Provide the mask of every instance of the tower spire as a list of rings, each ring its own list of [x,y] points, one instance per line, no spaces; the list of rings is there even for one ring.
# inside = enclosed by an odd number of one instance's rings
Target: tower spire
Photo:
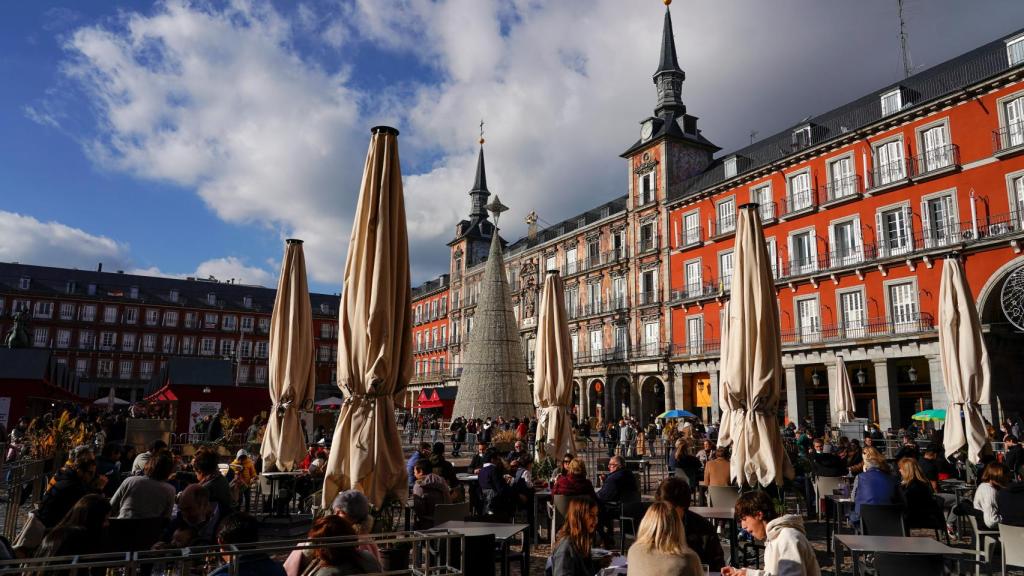
[[[658,69],[652,77],[658,93],[658,100],[654,115],[660,116],[670,112],[678,116],[685,114],[685,107],[681,98],[681,89],[682,83],[685,79],[685,74],[679,65],[674,40],[673,28],[669,6],[672,0],[665,0],[666,10],[664,18],[662,42]]]
[[[485,163],[483,146],[485,141],[483,137],[483,131],[484,123],[481,119],[480,128],[480,132],[478,161],[474,183],[470,193],[472,201],[470,217],[474,222],[488,219],[488,215],[486,207],[487,201],[490,193],[487,187]]]

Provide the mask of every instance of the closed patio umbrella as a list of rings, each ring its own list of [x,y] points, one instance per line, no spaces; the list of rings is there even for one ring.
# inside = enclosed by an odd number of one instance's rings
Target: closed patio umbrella
[[[837,364],[836,369],[837,375],[836,382],[832,383],[831,389],[829,395],[832,413],[833,423],[836,424],[848,423],[853,421],[855,417],[855,402],[848,370],[842,356],[837,356],[836,362]]]
[[[990,371],[988,354],[981,332],[981,325],[974,298],[967,283],[962,261],[957,255],[945,259],[940,280],[938,320],[940,357],[944,386],[949,402],[945,420],[943,441],[947,458],[966,444],[968,448],[968,461],[976,464],[988,439],[980,404],[990,404]]]
[[[739,485],[758,485],[781,484],[784,478],[793,478],[794,470],[783,448],[777,413],[783,379],[781,360],[781,340],[775,289],[757,204],[747,204],[739,208],[734,250],[735,260],[729,301],[726,308],[726,321],[722,331],[722,347],[720,363],[720,396],[723,412],[718,444],[733,447],[730,476]]]
[[[286,245],[271,321],[269,348],[269,388],[271,408],[261,449],[264,471],[291,471],[305,458],[305,443],[299,411],[311,402],[315,391],[314,357],[312,316],[301,240],[288,239]]]
[[[346,397],[336,426],[323,489],[323,507],[328,508],[339,491],[351,488],[362,490],[376,508],[389,497],[406,499],[407,479],[399,435],[394,416],[395,405],[403,396],[412,374],[412,324],[409,316],[411,296],[406,221],[396,128],[382,126],[373,128],[352,229],[345,268],[339,318],[338,384]]]
[[[548,271],[545,280],[538,318],[534,375],[534,403],[538,411],[537,442],[538,447],[544,445],[547,453],[556,457],[567,452],[576,453],[569,411],[572,400],[573,378],[572,348],[564,302],[564,285],[557,271]]]

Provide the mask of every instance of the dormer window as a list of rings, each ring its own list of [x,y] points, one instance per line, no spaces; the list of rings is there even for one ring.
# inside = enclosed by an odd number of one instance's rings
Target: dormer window
[[[881,95],[881,104],[882,116],[888,116],[900,111],[903,105],[902,98],[902,89],[898,87]]]
[[[1024,62],[1024,35],[1006,41],[1009,67],[1015,66]]]
[[[91,296],[95,296],[96,294],[97,287],[95,283],[90,283],[87,287],[87,295]]]
[[[132,299],[138,299],[139,295],[139,288],[136,286],[131,286],[129,292],[129,297]]]
[[[811,145],[811,126],[808,124],[795,129],[792,134],[792,147],[796,150],[801,150]]]
[[[67,281],[66,284],[65,290],[67,294],[74,294],[76,291],[77,287],[76,282],[72,281]]]
[[[244,296],[243,299],[243,307],[247,308],[252,308],[252,297],[250,296]]]
[[[179,300],[179,291],[176,289],[172,289],[169,293],[169,300],[174,303],[177,303]]]
[[[730,157],[725,159],[724,164],[724,172],[725,178],[731,178],[737,175],[737,160],[735,156]]]
[[[321,313],[325,314],[329,314],[330,312],[330,308],[328,303],[321,303],[320,305],[320,309]]]
[[[207,298],[208,305],[216,305],[217,301],[217,298],[215,293],[208,293]]]
[[[31,283],[31,279],[28,277],[21,277],[19,280],[19,289],[24,290],[29,290]]]

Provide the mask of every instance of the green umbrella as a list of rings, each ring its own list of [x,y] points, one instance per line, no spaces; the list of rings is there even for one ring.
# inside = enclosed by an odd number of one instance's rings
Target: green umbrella
[[[918,421],[945,421],[946,417],[946,409],[930,409],[913,414],[912,419]]]

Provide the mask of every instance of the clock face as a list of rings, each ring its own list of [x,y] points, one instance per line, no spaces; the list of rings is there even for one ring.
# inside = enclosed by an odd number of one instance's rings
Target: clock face
[[[647,122],[642,125],[641,132],[641,136],[643,140],[647,140],[651,137],[653,128],[652,122]]]

